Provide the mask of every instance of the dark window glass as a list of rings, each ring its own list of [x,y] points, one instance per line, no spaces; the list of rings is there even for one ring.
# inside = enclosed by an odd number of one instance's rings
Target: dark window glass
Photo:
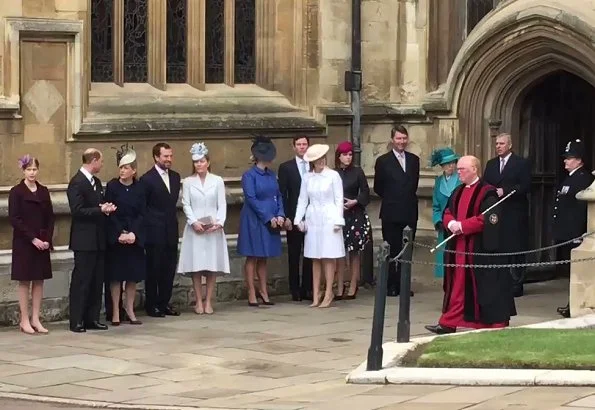
[[[92,0],[91,7],[91,82],[113,82],[113,49],[112,30],[113,8],[113,0]]]
[[[124,0],[124,82],[147,82],[147,0]]]
[[[186,83],[186,55],[187,39],[186,35],[187,31],[187,0],[167,0],[167,83]]]
[[[206,48],[205,52],[206,56],[206,83],[223,83],[224,79],[224,0],[208,0],[206,3]]]
[[[494,0],[467,0],[467,33],[469,34],[473,29],[494,7]]]
[[[234,79],[235,83],[255,83],[255,39],[256,35],[255,30],[255,0],[235,0],[235,56]]]

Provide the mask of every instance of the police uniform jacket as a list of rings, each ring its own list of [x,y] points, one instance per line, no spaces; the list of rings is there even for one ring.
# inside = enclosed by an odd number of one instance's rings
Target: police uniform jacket
[[[589,171],[583,167],[577,169],[570,175],[565,178],[558,188],[554,205],[552,231],[554,240],[558,242],[566,241],[580,236],[587,231],[587,202],[576,199],[576,194],[590,186],[593,181],[593,177]]]

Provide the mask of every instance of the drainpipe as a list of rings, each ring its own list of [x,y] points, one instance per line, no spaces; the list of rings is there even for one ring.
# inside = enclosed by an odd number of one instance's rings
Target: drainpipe
[[[345,90],[351,93],[351,111],[352,115],[351,126],[351,141],[353,145],[353,161],[355,166],[361,166],[361,131],[360,123],[361,113],[360,94],[362,83],[361,60],[361,0],[352,0],[352,27],[351,50],[351,70],[345,72]]]
[[[353,147],[353,162],[354,166],[361,166],[361,95],[362,81],[361,58],[361,0],[352,0],[352,26],[351,49],[351,70],[345,72],[345,91],[350,92],[351,108],[351,140]],[[373,238],[367,245],[362,253],[361,263],[360,268],[361,272],[359,285],[371,285],[375,282],[374,277],[374,265]]]

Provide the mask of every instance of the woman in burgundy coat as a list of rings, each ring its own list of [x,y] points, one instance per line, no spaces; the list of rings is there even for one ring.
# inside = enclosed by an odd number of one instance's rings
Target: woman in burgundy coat
[[[24,174],[24,179],[11,189],[9,196],[9,216],[13,230],[11,279],[19,282],[19,303],[21,316],[20,323],[21,331],[28,334],[41,333],[49,333],[40,322],[40,309],[43,296],[43,281],[52,278],[50,255],[55,218],[48,189],[37,182],[39,163],[36,158],[26,155],[19,160],[19,165]],[[32,306],[31,319],[29,319],[28,305],[30,287],[32,298]]]

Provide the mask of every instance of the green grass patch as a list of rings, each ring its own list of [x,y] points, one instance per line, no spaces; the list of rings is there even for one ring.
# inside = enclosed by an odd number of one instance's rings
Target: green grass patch
[[[454,336],[440,337],[412,352],[410,357],[404,359],[404,364],[418,367],[473,368],[512,368],[535,369],[570,369],[595,370],[595,329],[571,329],[567,330],[547,329],[517,329],[480,332]]]

